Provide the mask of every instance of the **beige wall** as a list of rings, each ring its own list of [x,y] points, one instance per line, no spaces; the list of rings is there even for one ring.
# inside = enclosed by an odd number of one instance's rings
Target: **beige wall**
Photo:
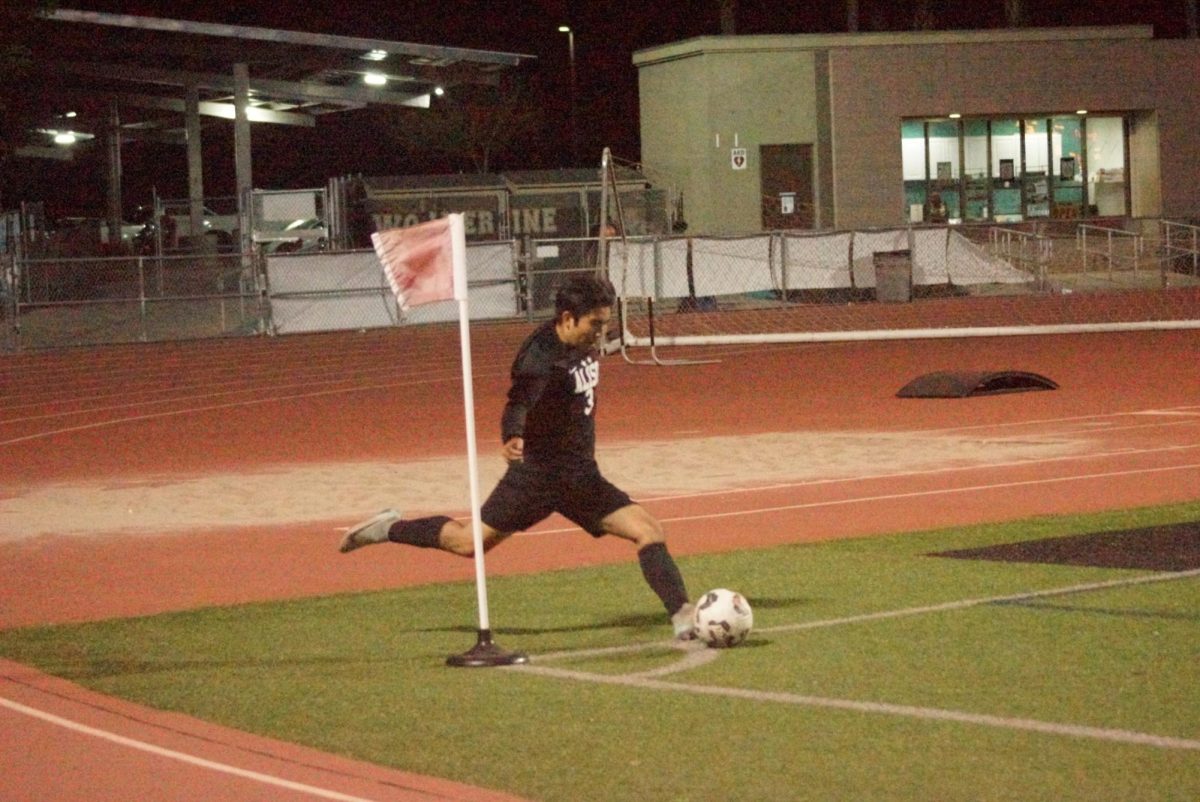
[[[1159,152],[1161,160],[1163,215],[1171,217],[1200,216],[1200,39],[1156,41],[1153,66],[1159,128]]]
[[[834,220],[822,220],[826,227],[892,226],[905,221],[899,130],[901,118],[1052,113],[1084,108],[1096,113],[1134,113],[1139,122],[1130,141],[1135,214],[1195,217],[1200,209],[1200,40],[1152,40],[1146,27],[763,37],[713,37],[673,44],[634,54],[641,81],[642,158],[648,169],[663,169],[679,179],[691,232],[760,231],[758,145],[818,141],[814,54],[828,50]],[[735,132],[752,160],[747,171],[731,171],[729,150]]]
[[[642,162],[658,183],[668,176],[683,194],[689,231],[705,233],[739,233],[761,230],[761,197],[758,147],[765,144],[817,143],[814,91],[814,57],[811,51],[766,50],[755,52],[716,52],[663,62],[638,73],[641,98],[656,98],[654,103],[641,102]],[[747,150],[748,161],[745,170],[732,169],[732,151],[735,145]]]
[[[640,114],[641,138],[641,161],[647,175],[657,186],[668,185],[683,196],[685,219],[690,223],[695,218],[711,219],[714,206],[710,193],[700,189],[708,180],[709,167],[704,162],[707,153],[699,127],[704,119],[707,106],[707,94],[700,79],[701,60],[667,62],[654,70],[639,71],[639,93],[642,98],[655,97],[656,103],[641,103]]]
[[[1131,217],[1157,217],[1162,215],[1162,189],[1159,138],[1157,114],[1152,112],[1145,112],[1133,115],[1129,127],[1130,192]]]

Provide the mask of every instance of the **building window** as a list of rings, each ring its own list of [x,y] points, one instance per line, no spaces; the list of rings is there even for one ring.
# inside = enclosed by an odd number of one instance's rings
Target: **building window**
[[[1053,117],[1050,122],[1053,128],[1051,161],[1052,179],[1051,216],[1060,219],[1072,219],[1085,216],[1083,197],[1083,116],[1073,114]]]
[[[1127,213],[1125,123],[1121,117],[1088,117],[1086,119],[1086,178],[1088,190],[1088,206],[1090,214],[1102,216],[1120,216]]]
[[[1048,218],[1067,219],[1095,216],[1120,216],[1128,213],[1126,123],[1123,116],[1093,116],[1077,113],[1040,116],[901,121],[902,165],[906,219],[912,222],[1015,222]]]
[[[901,129],[902,168],[905,192],[906,216],[911,222],[921,222],[923,218],[923,210],[927,199],[926,176],[927,153],[925,127],[924,121],[902,121]]]

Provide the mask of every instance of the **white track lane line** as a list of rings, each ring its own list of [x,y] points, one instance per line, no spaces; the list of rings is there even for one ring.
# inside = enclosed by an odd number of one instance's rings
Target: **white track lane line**
[[[1199,444],[1174,445],[1142,449],[1121,449],[1116,451],[1100,452],[1053,457],[985,463],[965,466],[953,466],[920,470],[817,479],[740,488],[732,488],[636,499],[639,503],[744,494],[785,489],[810,487],[889,479],[929,476],[948,473],[953,474],[979,470],[1020,467],[1030,467],[1054,463],[1167,453],[1200,449]]]
[[[999,490],[1038,485],[1113,478],[1125,476],[1182,471],[1194,471],[1200,469],[1200,463],[1075,475],[1070,476],[977,485],[972,486],[852,497],[840,499],[681,516],[662,517],[658,520],[664,523],[705,520],[831,507],[874,502]],[[566,533],[579,531],[577,527],[557,528],[520,532],[515,536],[526,537]],[[662,497],[652,500],[659,501],[708,495],[722,495],[731,491],[715,491],[711,493],[674,497]],[[885,477],[868,477],[837,481],[858,481]],[[831,483],[836,480],[822,480],[818,483]],[[986,468],[994,466],[984,465],[977,468]]]
[[[214,771],[247,779],[264,784],[288,789],[316,797],[344,802],[372,802],[371,800],[293,781],[271,775],[244,769],[180,752],[83,724],[1,697],[0,705],[15,712],[41,720],[75,732],[94,737],[160,757],[178,761]]]
[[[117,418],[80,425],[49,430],[6,440],[0,440],[0,447],[81,431],[93,430],[133,422],[182,416],[233,408],[287,402],[301,399],[360,392],[366,389],[382,389],[417,385],[441,383],[450,379],[432,379],[415,381],[401,381],[364,387],[342,388],[246,400]]]
[[[1149,410],[1131,413],[1135,415],[1148,416],[1200,416],[1200,411],[1169,410]]]
[[[920,429],[911,431],[929,434],[943,432],[958,432],[982,429],[1019,427],[1024,426],[1039,426],[1045,424],[1079,422],[1091,420],[1103,420],[1141,414],[1149,412],[1200,410],[1200,405],[1185,405],[1183,406],[1166,408],[1166,410],[1135,410],[1041,419],[1022,421],[998,422],[929,429]]]

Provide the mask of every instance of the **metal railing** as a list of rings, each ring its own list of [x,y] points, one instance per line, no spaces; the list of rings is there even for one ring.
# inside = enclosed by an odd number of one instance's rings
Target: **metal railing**
[[[1101,264],[1111,279],[1114,272],[1121,270],[1139,271],[1144,251],[1144,237],[1139,233],[1115,228],[1084,224],[1077,226],[1076,237],[1077,250],[1081,254],[1083,269],[1086,274],[1097,263]]]
[[[1200,226],[1167,220],[1160,220],[1159,224],[1160,244],[1161,252],[1168,269],[1176,273],[1200,276]]]
[[[988,231],[989,243],[989,253],[1037,276],[1038,289],[1046,289],[1048,268],[1054,257],[1054,242],[1052,238],[1039,233],[1004,227],[990,227]]]

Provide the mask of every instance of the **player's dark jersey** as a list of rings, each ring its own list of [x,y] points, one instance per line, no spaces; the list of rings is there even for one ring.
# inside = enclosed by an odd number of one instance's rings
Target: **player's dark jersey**
[[[598,353],[592,349],[576,349],[561,342],[555,331],[555,322],[551,320],[540,326],[524,341],[514,360],[511,371],[511,385],[501,423],[502,442],[517,436],[524,437],[524,459],[535,462],[594,459],[595,436],[594,415],[596,403],[595,393],[599,378]]]

